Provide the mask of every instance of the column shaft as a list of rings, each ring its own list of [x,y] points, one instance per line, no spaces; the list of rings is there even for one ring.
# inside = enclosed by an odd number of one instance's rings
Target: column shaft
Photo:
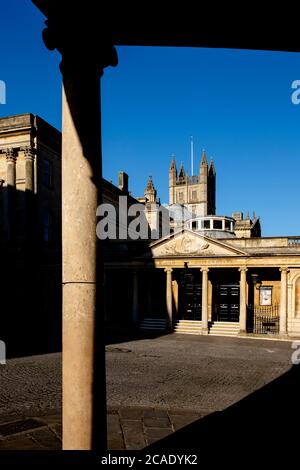
[[[173,305],[172,290],[172,270],[171,268],[167,268],[166,270],[165,268],[166,276],[166,304],[168,317],[169,327],[172,328],[173,322],[173,314],[172,309]]]
[[[105,404],[100,403],[104,390],[99,390],[105,381],[102,369],[102,336],[96,332],[96,312],[98,325],[103,323],[103,307],[99,298],[100,279],[98,279],[96,293],[97,263],[101,266],[101,258],[97,260],[96,213],[98,202],[98,189],[100,192],[102,177],[101,170],[100,78],[96,71],[76,69],[76,64],[63,66],[63,79],[64,83],[63,94],[62,171],[62,233],[63,265],[63,436],[63,450],[89,450],[94,447],[94,436],[99,426],[96,446],[100,448],[105,440],[105,423],[101,414],[105,409]]]
[[[284,267],[285,268],[280,268],[281,275],[280,296],[280,324],[279,331],[281,335],[286,335],[287,333],[287,277],[288,269]]]
[[[201,269],[202,275],[202,334],[208,334],[208,273],[209,269],[207,268],[203,268]]]
[[[7,196],[6,194],[7,202],[7,232],[9,240],[13,240],[15,233],[15,203],[16,181],[16,159],[14,149],[7,149],[6,153],[7,169]]]
[[[247,291],[246,276],[247,268],[241,268],[239,269],[240,273],[240,303],[239,307],[240,313],[239,311],[240,319],[240,333],[246,333],[247,329]]]

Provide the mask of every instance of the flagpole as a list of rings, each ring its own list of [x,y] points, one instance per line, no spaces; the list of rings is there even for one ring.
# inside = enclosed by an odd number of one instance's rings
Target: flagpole
[[[189,137],[191,138],[191,176],[193,176],[194,172],[194,151],[193,140],[193,136]]]

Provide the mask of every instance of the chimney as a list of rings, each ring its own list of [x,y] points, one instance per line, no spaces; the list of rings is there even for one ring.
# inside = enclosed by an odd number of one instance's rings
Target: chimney
[[[118,186],[120,190],[127,194],[128,194],[128,174],[122,171],[121,170],[118,174]]]

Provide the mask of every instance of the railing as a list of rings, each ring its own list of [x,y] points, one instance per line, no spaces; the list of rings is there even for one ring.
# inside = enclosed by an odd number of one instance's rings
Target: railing
[[[291,246],[300,246],[300,237],[292,237],[288,238],[288,245]]]
[[[279,305],[276,304],[271,306],[254,306],[254,317],[253,332],[257,334],[274,334],[274,335],[279,333]]]

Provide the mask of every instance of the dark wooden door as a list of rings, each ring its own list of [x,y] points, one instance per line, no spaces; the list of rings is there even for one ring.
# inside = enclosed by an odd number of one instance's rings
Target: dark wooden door
[[[186,320],[201,320],[202,295],[202,288],[201,284],[196,284],[192,282],[191,283],[187,282],[184,286],[184,291],[183,313],[182,317]]]
[[[224,284],[218,286],[218,290],[217,317],[217,321],[239,322],[239,297],[240,293],[238,284]]]

